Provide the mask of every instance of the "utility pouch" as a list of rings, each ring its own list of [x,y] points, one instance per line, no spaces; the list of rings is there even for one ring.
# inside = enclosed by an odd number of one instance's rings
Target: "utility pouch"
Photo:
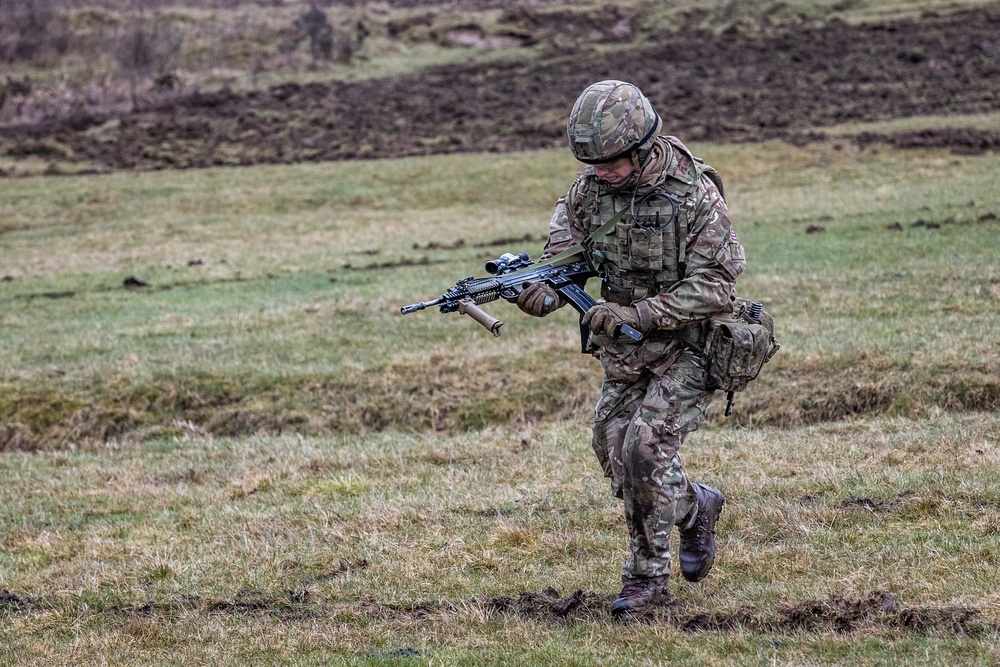
[[[704,353],[706,389],[733,392],[744,390],[750,382],[757,378],[764,364],[770,360],[781,346],[774,338],[774,327],[773,318],[762,310],[761,303],[738,299],[736,310],[730,314],[720,315],[710,319]]]
[[[660,271],[663,267],[663,257],[664,247],[662,227],[647,227],[629,223],[621,222],[617,225],[618,253],[631,270],[643,270]]]

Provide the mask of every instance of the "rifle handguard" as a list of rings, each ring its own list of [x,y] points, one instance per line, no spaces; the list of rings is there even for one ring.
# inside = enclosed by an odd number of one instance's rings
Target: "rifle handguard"
[[[490,315],[477,306],[472,299],[464,299],[459,301],[458,312],[467,315],[486,328],[496,337],[501,336],[501,328],[504,323]]]

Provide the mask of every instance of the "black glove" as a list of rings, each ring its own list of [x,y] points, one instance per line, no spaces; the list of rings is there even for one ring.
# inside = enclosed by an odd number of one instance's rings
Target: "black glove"
[[[516,304],[526,314],[537,317],[542,317],[549,314],[564,304],[563,300],[554,288],[545,283],[536,282],[527,284],[517,298]]]

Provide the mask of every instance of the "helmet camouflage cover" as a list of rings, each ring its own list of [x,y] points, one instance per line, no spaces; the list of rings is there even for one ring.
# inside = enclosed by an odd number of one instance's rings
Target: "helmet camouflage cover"
[[[567,131],[571,151],[580,162],[595,164],[613,161],[650,147],[658,134],[662,122],[648,100],[636,86],[619,80],[606,80],[591,85],[578,97],[568,120]]]

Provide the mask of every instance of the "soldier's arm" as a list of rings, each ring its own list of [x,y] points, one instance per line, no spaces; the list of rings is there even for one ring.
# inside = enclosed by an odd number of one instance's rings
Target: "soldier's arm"
[[[707,177],[701,176],[702,189],[696,200],[694,221],[688,234],[685,277],[670,290],[635,303],[643,329],[675,329],[700,321],[731,308],[735,295],[735,281],[745,268],[744,252],[733,229],[726,205],[716,186]]]
[[[573,184],[568,193],[559,199],[549,225],[549,234],[547,242],[539,259],[545,260],[583,241],[586,235],[583,222],[583,213],[581,207],[587,185],[585,180],[582,176]]]

